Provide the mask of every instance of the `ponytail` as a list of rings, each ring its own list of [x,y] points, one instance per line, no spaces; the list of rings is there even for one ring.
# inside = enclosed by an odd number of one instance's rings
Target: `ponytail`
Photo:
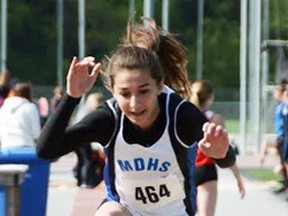
[[[187,62],[186,49],[180,42],[176,40],[175,35],[168,32],[162,31],[159,26],[157,26],[154,20],[149,18],[144,18],[149,24],[149,28],[145,28],[143,25],[139,25],[133,26],[132,17],[128,22],[126,35],[123,40],[124,45],[135,45],[150,50],[158,56],[160,63],[163,69],[164,77],[164,83],[173,89],[183,97],[188,99],[191,93],[190,88],[187,69]]]

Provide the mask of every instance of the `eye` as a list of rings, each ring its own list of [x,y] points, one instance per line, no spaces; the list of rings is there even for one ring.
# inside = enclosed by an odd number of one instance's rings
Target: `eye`
[[[120,92],[119,94],[125,98],[129,98],[130,97],[130,93],[128,92]]]
[[[140,90],[139,93],[143,95],[144,94],[145,94],[149,92],[149,89],[142,89],[144,90]]]

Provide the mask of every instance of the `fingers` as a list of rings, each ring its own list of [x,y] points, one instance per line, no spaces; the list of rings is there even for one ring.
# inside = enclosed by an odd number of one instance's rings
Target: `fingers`
[[[95,61],[95,57],[91,56],[88,56],[84,57],[82,61]]]
[[[88,67],[92,67],[93,68],[91,73],[90,76],[95,77],[96,77],[99,72],[100,72],[101,68],[101,64],[99,63],[96,64],[95,62],[95,58],[91,56],[85,57],[82,61],[78,62],[77,57],[74,56],[69,69],[69,73],[81,73],[87,71]]]
[[[229,145],[228,136],[227,132],[222,126],[207,122],[203,125],[203,129],[204,135],[203,139],[199,141],[198,145],[205,155],[209,157],[218,158],[224,158],[227,152]]]
[[[73,57],[72,63],[71,63],[69,71],[70,74],[73,73],[75,74],[87,72],[89,73],[88,69],[89,67],[94,68],[96,64],[95,62],[95,58],[91,56],[87,56],[89,57],[82,58],[84,59],[78,62],[77,57]],[[100,66],[95,67],[97,68]]]
[[[75,66],[77,63],[78,62],[77,57],[74,56],[70,65],[69,69],[69,73],[71,73],[75,67]]]
[[[91,56],[87,56],[89,57],[86,57],[81,61],[77,64],[80,66],[87,66],[94,67],[95,65],[95,58]]]
[[[211,123],[208,122],[204,123],[203,127],[202,128],[202,129],[204,132],[208,130],[207,129]],[[214,123],[213,122],[213,124],[214,124]]]
[[[224,133],[228,133],[225,131],[227,130],[222,127],[223,126],[217,125],[215,129],[215,136],[220,136],[224,134]]]
[[[102,67],[100,63],[97,63],[94,67],[90,75],[91,79],[96,79],[97,76],[100,72],[101,68]]]
[[[95,58],[91,56],[89,56],[84,58],[75,65],[79,68],[86,68],[87,66],[92,67],[96,66],[95,65]]]
[[[207,122],[203,125],[203,131],[206,136],[209,135],[220,136],[224,136],[222,135],[226,136],[227,132],[226,129],[224,129],[221,125],[217,125],[217,127],[215,123],[211,123]]]
[[[93,68],[93,69],[91,73],[92,76],[94,76],[94,75],[99,73],[102,67],[101,63],[97,63]]]
[[[74,72],[78,73],[89,72],[88,69],[88,68],[90,65],[90,63],[86,62],[87,63],[81,62],[77,63],[76,66],[77,70]]]
[[[203,132],[207,134],[208,135],[214,134],[216,129],[216,127],[215,123],[211,123],[207,122],[203,125]]]

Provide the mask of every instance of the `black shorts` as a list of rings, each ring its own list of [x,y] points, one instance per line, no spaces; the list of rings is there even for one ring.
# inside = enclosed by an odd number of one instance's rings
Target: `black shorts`
[[[209,181],[216,180],[218,180],[218,176],[216,166],[213,164],[209,164],[211,165],[205,165],[197,167],[195,167],[195,185],[197,186]]]
[[[278,137],[277,138],[277,147],[278,153],[280,157],[281,162],[282,164],[285,160],[285,158],[283,158],[284,154],[283,153],[285,141],[285,137],[284,136],[280,136]]]

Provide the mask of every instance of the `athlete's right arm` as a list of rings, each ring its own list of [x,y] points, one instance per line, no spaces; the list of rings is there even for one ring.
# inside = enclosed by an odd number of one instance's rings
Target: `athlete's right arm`
[[[37,156],[44,159],[54,159],[73,151],[80,146],[94,141],[100,143],[104,145],[108,142],[113,133],[115,126],[115,122],[113,114],[107,107],[103,105],[96,110],[91,113],[84,118],[78,123],[69,127],[67,127],[70,118],[75,108],[79,102],[80,98],[76,99],[67,95],[65,95],[58,106],[55,112],[48,120],[45,124],[43,129],[40,135],[39,140],[37,147]]]

